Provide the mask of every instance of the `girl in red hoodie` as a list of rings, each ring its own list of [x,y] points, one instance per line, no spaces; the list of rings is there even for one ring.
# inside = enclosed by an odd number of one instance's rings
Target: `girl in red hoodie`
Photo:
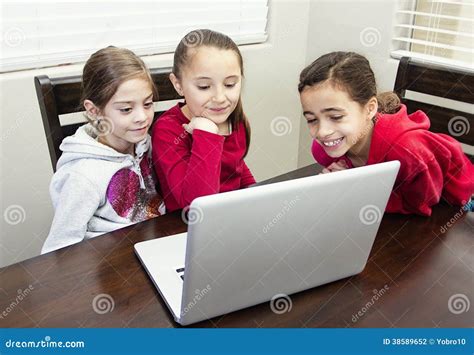
[[[472,164],[464,154],[460,145],[455,139],[443,134],[437,134],[429,131],[430,123],[429,118],[421,110],[409,115],[405,107],[394,93],[385,93],[377,96],[375,78],[367,59],[358,54],[350,52],[333,52],[320,57],[302,71],[298,88],[303,109],[310,133],[313,138],[312,153],[317,162],[325,167],[323,173],[395,160],[400,160],[401,166],[386,211],[407,214],[431,215],[431,207],[443,199],[451,204],[460,205],[468,203],[474,191],[474,169]]]
[[[243,188],[256,182],[243,159],[248,151],[250,139],[250,127],[242,108],[241,95],[241,87],[243,75],[243,60],[237,45],[226,35],[209,30],[196,30],[189,33],[180,41],[175,52],[173,69],[170,79],[179,95],[184,96],[185,102],[178,104],[163,114],[157,121],[152,131],[153,157],[156,172],[160,182],[167,211],[184,208],[195,198],[207,195]]]

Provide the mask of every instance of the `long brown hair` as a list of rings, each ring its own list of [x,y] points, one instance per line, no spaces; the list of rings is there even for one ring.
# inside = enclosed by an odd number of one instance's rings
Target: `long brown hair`
[[[243,61],[241,53],[238,47],[232,39],[226,35],[218,32],[207,29],[198,29],[190,32],[183,37],[179,43],[174,53],[174,62],[172,71],[176,78],[181,79],[182,70],[189,62],[193,51],[202,46],[206,46],[224,50],[230,50],[236,53],[240,67],[242,77],[244,76]],[[247,154],[249,149],[251,137],[251,131],[249,122],[244,112],[241,98],[240,96],[236,107],[229,117],[233,130],[237,130],[242,122],[244,126],[246,137],[246,148],[244,158]]]
[[[83,70],[81,90],[82,94],[80,102],[81,108],[86,99],[91,101],[102,111],[122,83],[128,80],[139,77],[149,82],[153,93],[153,101],[158,101],[158,93],[148,69],[143,61],[131,51],[127,49],[110,46],[93,53],[86,63]]]
[[[385,92],[377,95],[376,83],[374,74],[367,59],[362,55],[352,52],[332,52],[321,56],[303,70],[300,75],[300,81],[298,87],[300,94],[306,86],[313,86],[328,81],[328,80],[337,87],[346,91],[353,100],[361,105],[365,105],[371,98],[375,96],[378,102],[378,111],[382,113],[394,113],[398,111],[400,107],[400,100],[396,94],[392,92]]]

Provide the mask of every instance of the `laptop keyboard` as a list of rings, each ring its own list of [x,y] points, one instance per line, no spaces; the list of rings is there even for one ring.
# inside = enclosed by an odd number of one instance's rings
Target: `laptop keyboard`
[[[184,281],[184,274],[185,268],[183,267],[181,268],[176,269],[176,271],[182,280]]]

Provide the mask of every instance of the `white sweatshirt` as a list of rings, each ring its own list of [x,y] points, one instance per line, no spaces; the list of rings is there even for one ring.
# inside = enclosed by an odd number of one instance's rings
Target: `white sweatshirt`
[[[52,179],[50,186],[50,192],[55,212],[50,232],[42,248],[42,254],[124,227],[131,224],[164,214],[165,210],[162,198],[156,189],[156,180],[152,165],[150,136],[135,145],[136,157],[121,153],[97,141],[97,132],[89,123],[78,129],[74,135],[65,138],[60,147],[63,152],[57,164],[57,170]]]

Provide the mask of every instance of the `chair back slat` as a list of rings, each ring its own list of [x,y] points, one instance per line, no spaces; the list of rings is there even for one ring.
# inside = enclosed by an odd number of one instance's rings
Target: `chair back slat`
[[[80,104],[81,90],[81,76],[75,76],[56,78],[49,78],[47,75],[35,76],[35,85],[44,127],[47,142],[53,168],[55,172],[57,162],[61,154],[59,147],[63,139],[68,136],[74,134],[78,127],[85,123],[79,123],[69,124],[61,126],[59,116],[61,115],[84,111]],[[180,98],[169,79],[170,68],[160,69],[150,69],[152,78],[158,90],[159,96],[159,101],[176,100]],[[154,121],[163,113],[163,111],[155,112]]]
[[[466,112],[451,109],[435,105],[420,102],[407,98],[407,90],[415,92],[458,101],[470,104],[474,104],[474,75],[473,73],[421,63],[414,62],[408,57],[403,57],[400,61],[395,82],[394,89],[406,106],[409,113],[419,110],[423,111],[429,116],[431,123],[430,130],[434,132],[448,134],[462,143],[473,146],[474,144],[474,119],[473,110]],[[460,130],[456,128],[457,123],[464,127]]]

